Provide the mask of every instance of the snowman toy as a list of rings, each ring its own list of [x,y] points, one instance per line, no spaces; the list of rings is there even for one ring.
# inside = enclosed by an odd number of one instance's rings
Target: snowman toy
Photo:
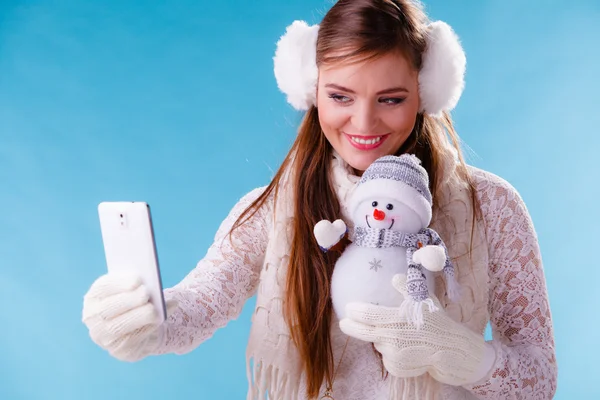
[[[408,321],[419,327],[423,324],[423,306],[428,306],[430,313],[438,310],[433,301],[435,274],[442,271],[446,279],[447,290],[450,300],[457,301],[459,297],[459,289],[455,277],[454,268],[442,239],[429,225],[432,217],[432,198],[429,188],[429,178],[419,159],[413,155],[404,154],[400,156],[385,156],[378,159],[364,172],[349,200],[348,212],[354,226],[350,231],[342,219],[332,222],[323,219],[314,226],[314,236],[322,251],[343,251],[335,265],[331,280],[331,294],[333,309],[339,319],[345,318],[345,306],[352,302],[362,302],[399,308],[401,314],[406,316]],[[406,299],[391,283],[398,273],[406,276]],[[348,243],[342,250],[342,243]]]

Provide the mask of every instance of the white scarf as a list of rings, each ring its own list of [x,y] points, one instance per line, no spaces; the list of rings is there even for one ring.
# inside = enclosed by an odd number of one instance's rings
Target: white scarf
[[[293,232],[293,192],[289,174],[285,174],[280,185],[273,217],[273,222],[260,279],[247,352],[247,370],[249,385],[247,400],[264,399],[267,392],[270,400],[288,400],[297,399],[301,382],[302,366],[299,354],[292,340],[283,315],[287,269]],[[448,146],[443,162],[439,169],[437,200],[440,205],[434,212],[431,227],[437,231],[447,245],[449,254],[456,268],[456,277],[464,293],[459,303],[452,303],[445,294],[442,275],[436,278],[435,289],[440,302],[450,316],[483,336],[489,316],[487,308],[488,252],[483,222],[476,219],[472,237],[473,210],[469,192],[456,176],[456,159],[454,150]],[[394,400],[420,398],[433,398],[440,390],[441,385],[427,374],[420,377],[408,379],[393,379],[390,398]],[[341,157],[334,153],[331,169],[332,176],[345,221],[352,230],[352,226],[346,206],[349,198],[359,178],[353,175]],[[473,247],[469,255],[471,240]]]

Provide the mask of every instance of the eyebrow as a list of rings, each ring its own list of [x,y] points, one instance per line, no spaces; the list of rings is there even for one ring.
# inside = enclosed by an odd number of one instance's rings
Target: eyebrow
[[[381,91],[377,92],[377,95],[388,94],[393,93],[404,92],[408,93],[409,91],[405,88],[401,86],[396,86],[398,87],[393,87],[385,89]],[[351,94],[355,94],[356,93],[352,90],[343,86],[337,84],[331,83],[329,83],[324,86],[327,88],[331,88],[343,91]]]

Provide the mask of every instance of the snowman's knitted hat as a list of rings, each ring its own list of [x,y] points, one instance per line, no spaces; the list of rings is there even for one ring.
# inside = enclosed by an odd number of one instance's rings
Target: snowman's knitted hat
[[[421,165],[421,161],[414,155],[404,154],[400,156],[384,156],[374,161],[364,172],[352,196],[348,210],[353,214],[357,206],[363,202],[378,196],[382,196],[400,201],[416,212],[420,217],[424,227],[428,226],[432,217],[432,197],[429,187],[429,178],[426,170]]]

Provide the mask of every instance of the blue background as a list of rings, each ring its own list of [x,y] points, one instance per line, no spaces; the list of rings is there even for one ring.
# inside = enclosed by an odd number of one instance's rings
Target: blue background
[[[188,356],[166,355],[131,364],[117,361],[93,344],[81,319],[82,298],[92,281],[106,271],[96,208],[104,200],[146,200],[152,205],[165,286],[176,284],[203,256],[217,227],[234,203],[250,189],[267,183],[291,144],[300,115],[293,112],[277,89],[272,70],[272,57],[277,39],[295,18],[318,22],[331,3],[319,0],[203,1],[0,1],[0,321],[0,399],[242,399],[246,391],[244,354],[253,300],[247,304],[242,315]],[[427,4],[431,18],[447,20],[460,35],[468,58],[467,88],[455,114],[457,129],[470,147],[469,162],[504,177],[517,188],[526,201],[539,234],[554,320],[559,368],[558,399],[599,398],[600,392],[595,371],[598,360],[598,261],[592,254],[598,220],[598,125],[600,1],[454,1],[430,0]]]

